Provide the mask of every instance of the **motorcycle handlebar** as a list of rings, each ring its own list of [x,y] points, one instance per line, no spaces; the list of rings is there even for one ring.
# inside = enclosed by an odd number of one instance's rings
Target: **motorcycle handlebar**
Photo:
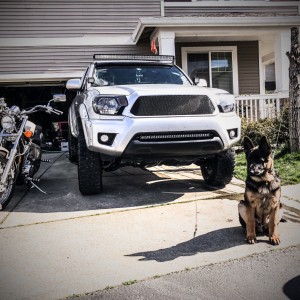
[[[53,112],[55,114],[59,115],[63,114],[63,112],[59,110],[55,109],[52,108],[51,112]]]
[[[38,111],[44,110],[46,112],[53,113],[59,115],[63,114],[63,112],[59,110],[55,109],[50,106],[42,105],[37,105],[28,110],[24,110],[20,113],[23,114],[28,115],[34,113]]]

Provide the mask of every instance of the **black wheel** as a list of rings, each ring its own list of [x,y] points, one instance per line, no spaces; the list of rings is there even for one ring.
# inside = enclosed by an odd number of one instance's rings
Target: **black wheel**
[[[78,143],[76,138],[72,135],[70,130],[69,128],[68,139],[68,145],[69,157],[69,161],[72,163],[76,163],[78,158],[77,155],[77,143]]]
[[[214,157],[206,159],[201,165],[201,169],[202,175],[206,183],[213,186],[224,186],[229,183],[232,179],[234,171],[235,161],[235,152],[230,149],[225,151],[218,154]]]
[[[16,179],[16,171],[15,164],[13,164],[6,181],[3,186],[2,188],[0,185],[0,210],[4,209],[5,207],[9,202],[13,195],[15,189]],[[3,173],[7,162],[6,153],[2,152],[0,152],[0,175],[1,177]]]
[[[79,131],[78,142],[78,175],[79,189],[82,195],[91,195],[100,193],[102,190],[102,164],[101,159],[99,153],[93,152],[87,149],[83,131],[81,127]]]

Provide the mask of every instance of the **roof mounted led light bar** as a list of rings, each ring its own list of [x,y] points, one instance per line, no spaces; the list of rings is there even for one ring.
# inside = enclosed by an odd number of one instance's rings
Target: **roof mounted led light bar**
[[[168,55],[144,55],[124,54],[94,54],[92,59],[99,61],[114,61],[118,60],[123,61],[130,61],[135,60],[140,61],[159,62],[171,64],[174,64],[174,56]]]

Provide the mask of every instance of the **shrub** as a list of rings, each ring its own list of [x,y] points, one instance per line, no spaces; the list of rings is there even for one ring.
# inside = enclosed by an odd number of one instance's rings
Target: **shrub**
[[[288,111],[288,107],[283,109],[283,110],[280,118],[275,119],[271,119],[267,118],[262,120],[256,121],[246,121],[246,119],[242,119],[241,139],[238,145],[242,146],[242,143],[244,136],[248,136],[252,140],[255,145],[257,145],[263,135],[267,136],[269,142],[273,145],[280,145],[285,148],[289,148],[289,128]]]

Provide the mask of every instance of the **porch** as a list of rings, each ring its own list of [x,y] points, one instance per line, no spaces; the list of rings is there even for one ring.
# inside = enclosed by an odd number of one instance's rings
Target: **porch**
[[[300,10],[299,1],[205,1],[189,0],[176,1],[166,0],[161,2],[161,17],[151,18],[140,18],[139,22],[132,35],[132,41],[137,44],[143,41],[148,40],[155,45],[159,54],[172,55],[176,57],[176,62],[191,78],[195,74],[209,82],[207,86],[224,89],[237,96],[240,113],[254,119],[274,115],[270,110],[278,110],[280,99],[285,97],[289,90],[289,77],[288,73],[289,63],[286,52],[290,51],[291,39],[290,31],[291,27],[300,25],[299,14]],[[250,95],[247,99],[240,95]],[[270,96],[272,92],[278,93]]]

